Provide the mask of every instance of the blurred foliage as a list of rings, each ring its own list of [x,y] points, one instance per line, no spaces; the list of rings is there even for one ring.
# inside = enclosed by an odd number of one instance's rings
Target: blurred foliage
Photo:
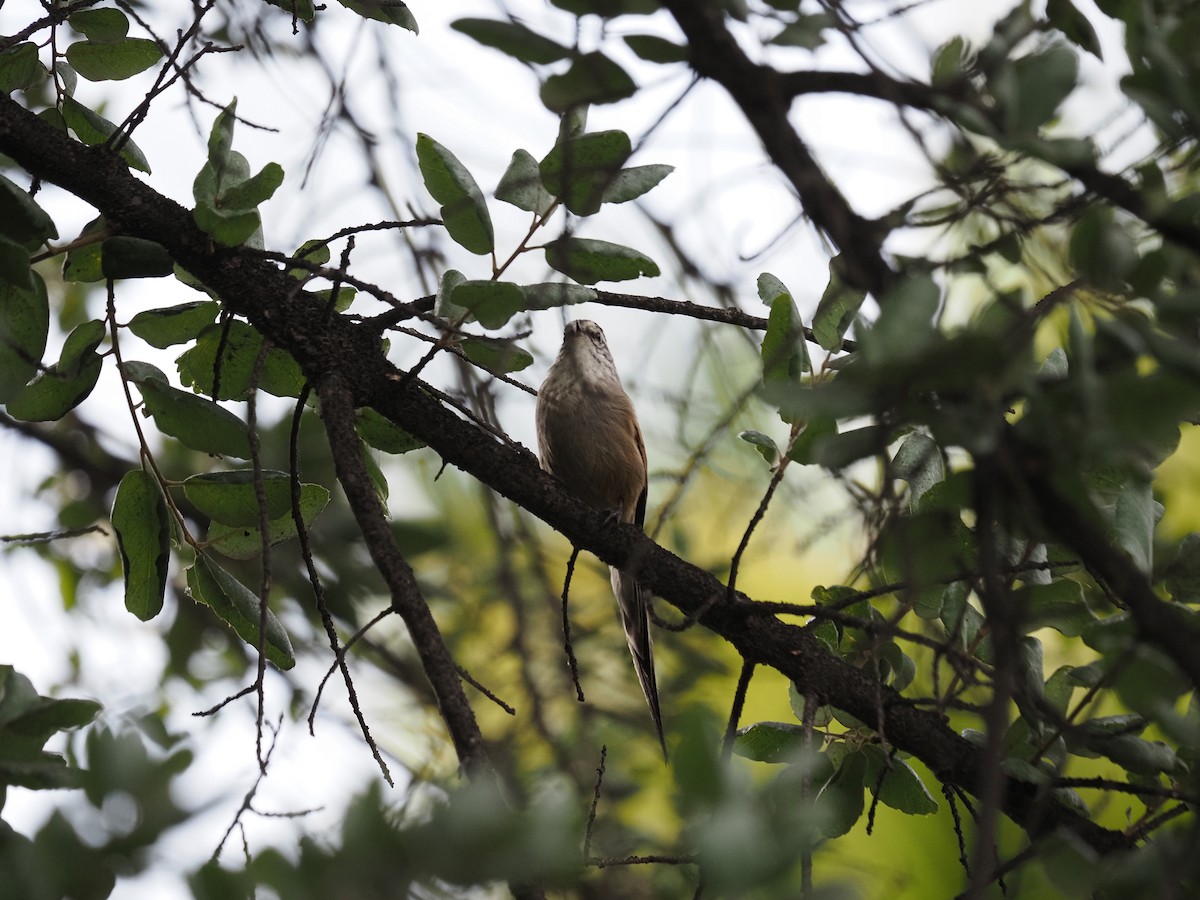
[[[1132,896],[1195,892],[1200,719],[1194,657],[1174,651],[1169,632],[1200,640],[1200,549],[1193,427],[1200,418],[1200,218],[1196,204],[1200,12],[1165,2],[1018,3],[978,42],[956,35],[931,52],[926,84],[895,81],[856,39],[909,13],[902,3],[877,22],[858,21],[854,3],[719,2],[722,23],[779,70],[757,70],[773,84],[835,44],[863,55],[872,73],[850,90],[907,106],[931,181],[833,256],[811,320],[803,319],[798,286],[759,272],[752,288],[705,282],[702,256],[656,218],[657,244],[623,232],[614,211],[671,182],[669,164],[628,164],[644,142],[617,128],[589,129],[588,108],[605,107],[605,123],[687,68],[687,47],[655,0],[565,0],[524,20],[463,18],[452,29],[483,47],[456,66],[527,66],[538,79],[528,103],[560,121],[553,143],[517,148],[499,178],[484,179],[449,148],[490,139],[484,124],[464,136],[405,135],[429,220],[387,195],[371,136],[358,125],[370,188],[391,203],[395,218],[273,253],[261,214],[304,183],[275,162],[256,160],[235,100],[216,104],[190,72],[222,72],[234,44],[283,67],[307,58],[334,72],[324,32],[361,15],[382,41],[419,41],[417,16],[402,2],[247,3],[194,6],[186,23],[135,5],[48,8],[0,43],[0,88],[56,131],[115,152],[150,182],[179,161],[147,157],[131,135],[178,90],[208,130],[190,216],[215,251],[276,259],[305,300],[357,321],[415,300],[422,330],[383,325],[382,349],[395,361],[446,350],[437,398],[498,431],[497,399],[537,357],[528,339],[537,311],[629,299],[594,286],[681,271],[679,293],[727,307],[758,290],[736,325],[701,329],[653,430],[678,438],[652,468],[653,536],[751,595],[776,594],[829,658],[864,671],[893,704],[936,710],[1001,775],[1128,841],[1128,851],[1103,853],[1070,831],[1031,837],[1006,819],[973,857],[974,823],[997,815],[931,766],[927,747],[897,747],[880,728],[758,669],[737,730],[720,735],[742,659],[701,627],[659,631],[659,687],[670,708],[671,765],[663,769],[599,568],[585,557],[574,573],[570,625],[588,702],[576,702],[559,623],[565,541],[546,536],[496,489],[441,469],[423,442],[370,408],[356,411],[359,447],[400,548],[466,680],[495,773],[460,773],[433,692],[341,491],[299,346],[275,346],[153,241],[117,233],[101,215],[72,235],[41,182],[7,159],[0,199],[0,424],[55,453],[59,468],[24,494],[54,511],[57,532],[5,538],[31,547],[58,580],[66,615],[81,616],[81,598],[120,584],[129,613],[158,626],[167,657],[154,710],[129,721],[89,700],[74,657],[62,700],[44,697],[11,666],[0,667],[0,811],[12,788],[73,790],[30,835],[0,823],[0,898],[101,898],[154,864],[155,846],[200,814],[176,797],[201,738],[167,733],[173,684],[217,699],[250,682],[297,721],[331,712],[315,683],[348,643],[346,683],[400,699],[404,724],[376,730],[379,762],[403,766],[401,800],[372,781],[346,802],[339,831],[266,846],[206,834],[215,859],[176,876],[196,898],[458,896],[547,890],[588,897],[717,896],[839,896],[849,883],[896,896],[958,891],[975,871],[974,894]],[[394,296],[356,276],[348,240],[388,230],[432,297]],[[1142,149],[1109,146],[1067,112],[1087,97],[1100,60],[1114,72]],[[843,533],[854,548],[805,599],[815,565],[784,518],[817,520],[808,541]],[[133,279],[158,279],[202,297],[131,313],[124,294]],[[890,281],[872,294],[857,261],[868,247],[887,249]],[[105,104],[109,81],[136,85],[146,98],[122,119]],[[766,515],[745,561],[729,554],[760,501]],[[120,419],[93,394],[102,376],[120,386]],[[937,841],[929,886],[913,860]],[[526,232],[501,229],[510,206],[525,216]],[[836,501],[814,515],[815,477]],[[839,868],[845,858],[874,860],[868,875]],[[254,786],[228,829],[253,815]],[[259,739],[289,740],[272,729],[259,711]],[[666,316],[659,297],[631,301]]]

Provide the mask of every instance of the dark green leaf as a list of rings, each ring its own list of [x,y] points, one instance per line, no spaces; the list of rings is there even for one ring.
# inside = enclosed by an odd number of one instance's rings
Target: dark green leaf
[[[1185,536],[1180,543],[1175,557],[1165,570],[1165,585],[1173,600],[1180,603],[1193,603],[1200,602],[1200,533],[1193,532]]]
[[[229,558],[244,560],[257,558],[262,554],[263,544],[260,530],[256,524],[247,526],[235,526],[213,523],[206,534],[205,547],[216,551]],[[300,506],[301,518],[307,529],[327,504],[330,494],[324,487],[314,484],[303,484],[301,488]],[[298,533],[289,504],[290,509],[268,523],[268,542],[273,546],[296,537]]]
[[[788,451],[788,458],[802,465],[812,465],[817,464],[816,451],[819,445],[829,438],[838,434],[838,428],[836,419],[829,417],[820,417],[808,420]]]
[[[548,193],[542,183],[537,161],[527,151],[519,149],[514,153],[510,162],[495,190],[496,199],[544,217],[554,204],[554,197]]]
[[[107,223],[102,215],[87,223],[81,231],[72,248],[67,252],[63,265],[62,277],[65,281],[87,283],[104,280],[102,261],[102,244],[109,232]]]
[[[170,548],[171,520],[163,493],[156,479],[140,468],[127,472],[119,484],[111,515],[111,519],[120,550],[124,579],[126,609],[145,622],[157,615],[162,607],[166,588]]]
[[[37,45],[26,41],[10,46],[0,53],[0,91],[9,92],[31,88],[44,81],[47,75],[39,60]]]
[[[29,250],[35,250],[49,239],[58,237],[57,229],[52,219],[33,199],[29,194],[7,178],[0,174],[0,233]]]
[[[814,813],[817,817],[822,832],[826,837],[833,838],[846,834],[861,817],[864,804],[864,781],[867,764],[866,756],[861,751],[846,754],[834,775],[821,791],[815,803]]]
[[[632,96],[636,90],[636,85],[627,73],[616,63],[600,52],[591,52],[575,58],[567,72],[549,77],[541,88],[541,99],[546,107],[555,113],[563,113],[575,107],[612,103]]]
[[[609,183],[603,194],[603,201],[607,203],[623,203],[638,198],[651,190],[675,169],[672,165],[652,164],[623,169],[616,173]]]
[[[864,780],[865,786],[874,791],[878,785],[878,799],[887,806],[909,815],[927,815],[937,812],[938,804],[913,768],[907,762],[894,755],[890,756],[881,747],[868,745],[863,748],[868,759]],[[881,783],[880,774],[886,772]]]
[[[814,315],[812,328],[814,337],[822,348],[832,352],[841,349],[843,336],[852,324],[865,298],[865,291],[845,285],[840,272],[840,257],[836,257],[830,261],[829,281]]]
[[[192,449],[218,456],[226,455],[246,459],[250,458],[250,445],[245,423],[234,414],[212,402],[170,386],[161,372],[149,364],[132,361],[124,364],[123,368],[127,378],[136,383],[148,410],[161,431],[176,438]]]
[[[887,429],[877,425],[868,425],[860,428],[830,434],[820,439],[814,440],[811,457],[813,462],[832,471],[838,471],[861,459],[880,453],[885,448],[887,441]]]
[[[1109,290],[1122,290],[1127,278],[1139,260],[1137,249],[1132,237],[1124,227],[1115,221],[1110,210],[1104,207],[1094,206],[1086,211],[1072,231],[1069,245],[1070,259],[1076,270],[1097,286]]]
[[[272,5],[280,8],[304,22],[312,22],[315,17],[315,11],[314,0],[266,0]]]
[[[1129,480],[1122,489],[1117,499],[1114,522],[1117,544],[1128,553],[1136,567],[1144,573],[1149,574],[1153,566],[1153,535],[1156,518],[1151,484],[1149,480],[1135,478]]]
[[[261,217],[258,211],[224,211],[206,203],[199,203],[192,214],[197,226],[225,246],[255,245],[259,243],[252,240],[261,230]]]
[[[1098,35],[1088,19],[1075,5],[1071,0],[1048,0],[1046,13],[1050,23],[1059,29],[1071,42],[1093,55],[1102,61],[1102,52]]]
[[[0,402],[7,402],[21,390],[36,373],[47,344],[49,325],[49,303],[45,285],[40,276],[34,273],[32,288],[22,288],[7,282],[0,283]]]
[[[401,27],[415,34],[419,33],[419,27],[411,12],[402,0],[338,0],[342,5],[356,13],[362,17]]]
[[[682,46],[659,36],[637,34],[623,36],[623,40],[635,54],[646,61],[663,64],[686,62],[689,58],[689,51],[686,46]]]
[[[775,763],[785,763],[793,761],[802,751],[807,743],[803,726],[781,722],[760,722],[738,730],[735,739],[733,750],[738,756],[760,762]]]
[[[128,326],[133,333],[151,345],[160,349],[195,340],[203,330],[215,322],[221,307],[216,301],[195,301],[175,306],[146,310],[135,315]]]
[[[454,288],[450,300],[455,307],[469,311],[480,324],[489,329],[499,328],[506,324],[512,316],[525,309],[525,294],[517,285],[507,282],[469,280],[463,282]]]
[[[486,255],[494,250],[494,237],[493,228],[484,197],[472,175],[450,151],[427,135],[418,133],[416,148],[419,165],[427,190],[441,206],[441,216],[450,237],[473,254]]]
[[[260,640],[259,624],[261,616],[259,598],[247,588],[205,556],[200,556],[194,565],[187,570],[188,589],[193,599],[209,606],[252,648],[257,648]],[[265,610],[266,638],[263,649],[267,659],[280,669],[287,670],[296,665],[289,637],[271,610]]]
[[[9,401],[8,410],[13,417],[25,421],[53,421],[59,419],[85,399],[94,389],[102,368],[102,358],[95,351],[107,332],[103,321],[93,320],[84,323],[74,329],[65,342],[59,362],[45,371]]]
[[[859,336],[859,349],[864,361],[876,366],[913,361],[923,355],[934,334],[933,318],[939,306],[940,292],[935,282],[927,274],[911,274],[902,277],[897,284],[880,302],[880,315],[872,327]]]
[[[0,236],[0,280],[19,289],[29,290],[34,287],[33,273],[30,254],[25,248],[5,237]]]
[[[364,407],[356,411],[356,426],[361,439],[371,447],[390,454],[402,454],[426,446],[424,442],[414,437],[371,408]]]
[[[626,14],[638,14],[647,15],[658,10],[661,0],[551,0],[553,5],[579,16],[594,14],[606,18],[611,18]]]
[[[1050,627],[1069,637],[1078,637],[1096,618],[1084,599],[1082,585],[1067,578],[1060,578],[1045,584],[1032,584],[1017,589],[1013,595],[1017,608],[1021,610],[1023,630],[1030,632],[1043,627]]]
[[[64,120],[82,143],[90,146],[104,143],[116,130],[116,125],[68,96],[64,98],[61,107]],[[142,152],[132,140],[127,140],[123,144],[119,155],[132,167],[149,175],[151,171],[148,161]]]
[[[252,469],[204,473],[189,477],[182,483],[185,496],[199,511],[218,523],[237,526],[259,525],[260,513]],[[291,509],[291,480],[287,472],[264,470],[262,474],[262,485],[268,521],[279,517]]]
[[[105,241],[102,246],[101,266],[103,277],[116,279],[165,277],[173,274],[174,262],[163,246],[153,241],[127,236],[116,236]]]
[[[68,20],[69,25],[76,31],[93,41],[100,43],[109,43],[121,41],[128,34],[129,24],[128,18],[120,9],[110,8],[100,8],[98,9],[86,9],[73,13]]]
[[[471,361],[494,373],[505,374],[523,370],[534,363],[533,356],[510,339],[497,339],[485,337],[465,337],[459,343],[460,349]]]
[[[1075,52],[1063,45],[1055,45],[1040,53],[1031,54],[1017,59],[1004,72],[1011,73],[1012,85],[996,91],[1004,105],[1007,128],[1013,134],[1033,134],[1052,117],[1062,102],[1075,88],[1078,71],[1078,60]]]
[[[592,215],[600,209],[606,190],[632,151],[630,139],[625,132],[616,130],[582,134],[560,141],[540,163],[539,168],[542,183],[551,194],[561,199],[572,212],[582,216]]]
[[[472,38],[482,45],[494,48],[521,61],[539,64],[548,64],[566,58],[571,51],[566,47],[517,23],[478,18],[463,18],[453,22],[450,27]]]
[[[830,14],[822,12],[810,14],[799,15],[795,20],[784,27],[780,32],[770,39],[768,43],[783,46],[794,46],[814,51],[825,42],[823,31],[836,26]]]
[[[620,281],[633,279],[643,275],[658,276],[660,271],[657,265],[648,257],[634,249],[604,241],[569,237],[563,237],[545,246],[546,261],[551,267],[581,283],[589,285],[602,281]]]
[[[66,51],[66,59],[79,75],[90,81],[101,81],[124,80],[142,72],[156,64],[162,57],[162,50],[154,40],[139,38],[128,38],[115,42],[94,42],[89,40],[77,42],[69,46]]]

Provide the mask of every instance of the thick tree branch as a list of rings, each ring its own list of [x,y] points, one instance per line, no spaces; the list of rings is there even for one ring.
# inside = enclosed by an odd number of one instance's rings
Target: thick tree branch
[[[195,226],[189,212],[136,179],[118,158],[80,145],[0,94],[0,149],[35,176],[56,183],[97,208],[127,233],[160,242],[178,262],[221,296],[229,309],[245,317],[275,344],[291,352],[313,384],[335,375],[339,402],[371,406],[426,443],[446,461],[478,478],[610,564],[637,569],[639,580],[686,614],[697,614],[714,595],[723,597],[727,588],[715,577],[658,546],[635,527],[610,522],[605,514],[581,503],[538,467],[532,455],[509,447],[439,404],[417,379],[405,378],[381,353],[377,333],[342,316],[325,317],[323,302],[295,293],[295,282],[282,269],[235,249],[216,247]],[[826,652],[806,630],[779,621],[739,594],[730,602],[716,602],[698,621],[731,643],[747,662],[772,666],[794,681],[802,695],[813,695],[870,723],[881,714],[890,742],[922,760],[942,780],[975,793],[982,784],[978,750],[952,730],[939,714],[917,709],[889,688],[883,688],[867,673]],[[1066,826],[1101,854],[1130,849],[1132,842],[1039,795],[1032,785],[1010,782],[1002,808],[1035,837]]]
[[[818,228],[826,232],[845,258],[847,282],[881,297],[896,275],[881,253],[885,231],[879,224],[860,216],[826,175],[789,121],[789,111],[796,88],[786,86],[777,70],[751,62],[725,26],[723,5],[705,0],[664,0],[664,6],[671,12],[687,38],[692,68],[700,75],[720,83],[738,105],[760,139],[770,159],[794,187],[807,215]]]

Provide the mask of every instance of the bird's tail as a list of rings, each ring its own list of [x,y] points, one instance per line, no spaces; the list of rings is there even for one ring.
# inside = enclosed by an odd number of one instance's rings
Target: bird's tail
[[[654,665],[647,600],[642,586],[631,576],[615,568],[610,568],[611,583],[617,600],[623,626],[638,677],[652,715],[664,757],[668,758],[661,717]]]

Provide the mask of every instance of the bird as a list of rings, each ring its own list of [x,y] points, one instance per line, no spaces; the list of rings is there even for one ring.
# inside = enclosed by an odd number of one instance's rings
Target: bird
[[[647,456],[635,407],[624,389],[601,327],[591,320],[579,319],[566,324],[561,349],[539,390],[536,408],[536,425],[541,468],[557,478],[580,499],[624,522],[644,527],[648,484]],[[647,593],[630,573],[610,566],[610,579],[636,672],[650,710],[665,760],[667,755],[656,682]]]

